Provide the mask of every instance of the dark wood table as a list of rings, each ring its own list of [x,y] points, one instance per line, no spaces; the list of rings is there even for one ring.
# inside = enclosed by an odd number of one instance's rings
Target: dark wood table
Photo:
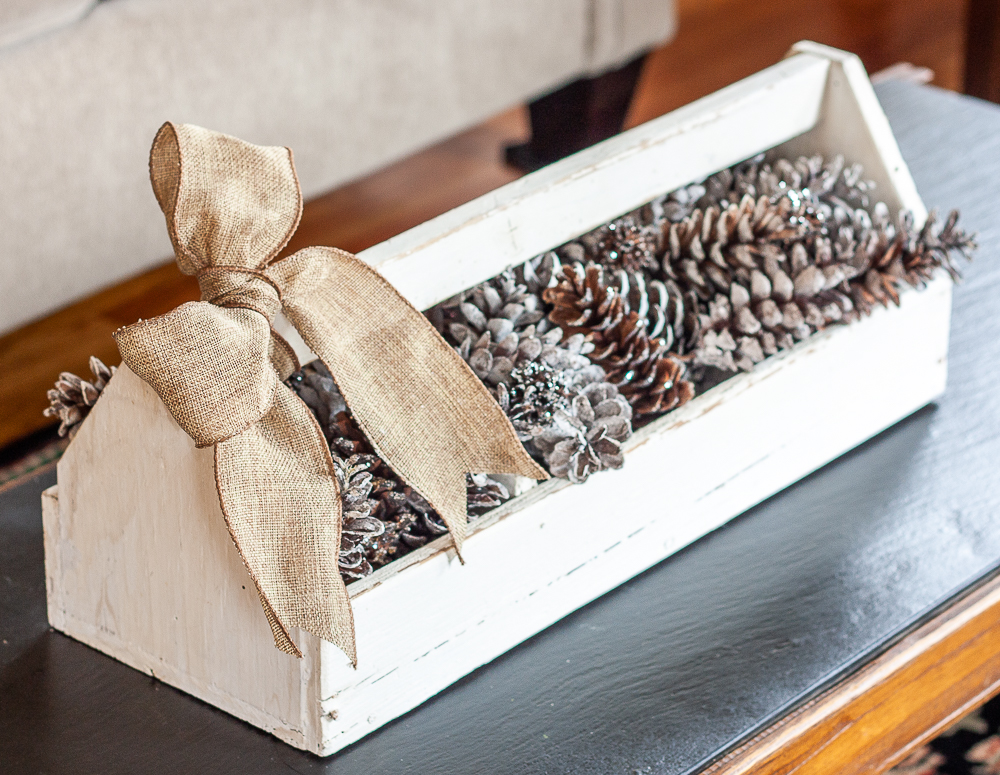
[[[889,82],[877,90],[927,204],[961,207],[966,225],[979,231],[982,250],[955,293],[949,387],[944,398],[620,588],[555,625],[349,749],[325,760],[292,749],[256,729],[46,628],[39,492],[55,480],[49,472],[0,496],[0,773],[26,773],[376,773],[641,773],[744,772],[875,772],[891,763],[905,745],[1000,688],[1000,584],[994,578],[1000,558],[1000,107],[925,87]]]

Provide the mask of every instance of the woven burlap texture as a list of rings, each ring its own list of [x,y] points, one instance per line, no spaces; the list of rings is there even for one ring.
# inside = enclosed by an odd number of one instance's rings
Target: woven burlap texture
[[[334,375],[350,409],[380,455],[443,516],[460,554],[466,527],[466,472],[513,473],[540,480],[548,476],[525,452],[507,418],[479,380],[426,319],[376,271],[350,253],[331,248],[308,248],[276,261],[298,224],[303,206],[290,149],[258,146],[195,126],[166,123],[157,134],[150,157],[151,178],[182,272],[198,276],[203,300],[182,305],[170,313],[120,329],[114,334],[124,362],[156,391],[181,427],[201,446],[214,446],[217,489],[229,531],[255,584],[278,648],[301,657],[290,630],[295,626],[337,645],[357,664],[350,600],[337,567],[341,525],[340,497],[327,444],[309,409],[281,381],[296,365],[287,345],[270,329],[271,320],[281,310]]]

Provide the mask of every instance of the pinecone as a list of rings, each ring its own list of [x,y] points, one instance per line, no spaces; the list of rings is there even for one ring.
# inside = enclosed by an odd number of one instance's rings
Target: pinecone
[[[341,493],[342,509],[342,534],[338,562],[341,574],[346,584],[369,575],[373,569],[367,555],[375,540],[385,534],[385,524],[373,515],[379,504],[370,498],[373,479],[370,470],[377,460],[371,455],[353,455],[345,460],[334,454],[332,458]]]
[[[852,297],[858,309],[868,315],[875,304],[899,303],[898,288],[905,283],[914,287],[922,287],[930,278],[938,267],[944,267],[954,279],[958,279],[958,271],[951,258],[953,251],[970,260],[976,247],[975,237],[956,227],[960,212],[953,210],[941,228],[937,229],[937,212],[932,210],[919,233],[914,229],[912,213],[901,211],[897,229],[889,223],[888,211],[876,213],[875,225],[860,237],[854,263],[859,276],[851,282]]]
[[[664,412],[681,405],[694,395],[693,385],[683,379],[686,367],[669,349],[667,340],[674,341],[672,326],[667,325],[669,304],[659,304],[663,311],[663,336],[651,337],[647,329],[648,321],[630,307],[627,298],[607,279],[603,268],[595,264],[586,265],[576,264],[564,267],[559,283],[543,292],[544,299],[555,306],[548,317],[570,335],[585,334],[595,349],[588,357],[607,372],[607,378],[628,400],[638,415]],[[661,283],[657,283],[662,298],[668,298],[668,289]]]
[[[286,384],[293,389],[306,404],[315,416],[328,442],[333,447],[333,442],[344,436],[349,427],[338,421],[338,416],[347,412],[347,406],[327,366],[318,359],[309,363],[288,377]],[[370,449],[337,446],[334,451],[347,456],[363,451],[371,453]]]
[[[510,498],[509,491],[502,483],[493,479],[485,474],[469,474],[467,478],[467,510],[470,515],[479,515],[500,505]]]
[[[62,437],[67,436],[71,439],[75,436],[83,420],[87,416],[116,370],[116,367],[109,367],[92,355],[89,360],[89,367],[93,377],[92,383],[68,372],[61,372],[53,388],[46,393],[51,405],[42,414],[47,417],[54,417],[60,420],[58,435]]]
[[[809,157],[802,156],[795,159],[779,158],[770,163],[766,162],[764,153],[712,175],[703,183],[705,194],[693,205],[704,208],[710,206],[725,207],[740,200],[747,195],[756,198],[767,195],[773,202],[791,191],[799,198],[808,200],[824,220],[830,218],[833,208],[841,207],[848,211],[867,207],[875,184],[862,178],[863,170],[860,164],[846,166],[843,155],[838,155],[826,162],[820,154]]]
[[[415,491],[404,483],[377,454],[351,415],[327,367],[318,359],[305,366],[285,381],[310,408],[327,438],[341,490],[344,518],[340,558],[341,573],[347,583],[370,574],[374,568],[380,567],[447,532],[447,528],[428,503]],[[468,507],[470,515],[478,515],[509,499],[509,493],[503,485],[484,474],[467,475]]]
[[[518,283],[514,272],[507,272],[435,308],[430,317],[476,374],[495,394],[498,384],[510,385],[512,370],[528,363],[540,361],[565,371],[570,382],[583,385],[603,378],[603,372],[595,368],[586,355],[590,348],[583,340],[563,341],[563,331],[553,328],[545,318],[544,304],[538,294],[529,290],[527,285]],[[520,268],[522,274],[532,286],[541,289],[544,276],[552,270],[540,272],[533,260]],[[553,253],[539,258],[559,264]]]
[[[541,452],[552,475],[569,480],[574,483],[582,483],[592,474],[602,470],[622,468],[624,460],[620,445],[632,435],[631,421],[632,411],[630,404],[610,382],[588,385],[579,395],[575,396],[567,410],[557,410],[551,425],[533,441]]]
[[[734,280],[749,287],[750,272],[758,266],[767,246],[780,246],[803,240],[818,230],[818,223],[805,216],[803,207],[786,195],[773,204],[765,195],[755,199],[747,195],[736,205],[730,205],[721,210],[713,205],[705,209],[696,209],[685,221],[668,225],[666,237],[667,247],[663,257],[662,272],[687,290],[694,290],[702,300],[712,299],[717,292],[726,293]]]
[[[497,401],[510,420],[522,443],[527,444],[552,423],[555,413],[568,407],[571,400],[578,391],[570,384],[565,372],[557,369],[542,361],[533,361],[517,367],[511,372],[510,387],[502,383],[497,386]]]
[[[585,249],[589,258],[599,264],[614,268],[621,268],[630,272],[655,271],[660,267],[657,258],[661,245],[663,231],[656,225],[643,223],[638,214],[627,214],[581,237],[579,241]],[[579,255],[571,247],[569,255]]]
[[[724,371],[749,370],[766,357],[788,347],[830,324],[848,322],[856,317],[851,299],[843,290],[844,278],[839,268],[826,275],[823,268],[811,262],[799,267],[798,262],[806,262],[805,249],[796,243],[792,265],[798,269],[794,280],[783,270],[774,256],[768,256],[764,263],[770,275],[757,269],[751,271],[749,290],[737,282],[731,284],[728,297],[718,293],[708,304],[708,312],[701,315],[701,340],[695,354],[695,363],[714,367]]]

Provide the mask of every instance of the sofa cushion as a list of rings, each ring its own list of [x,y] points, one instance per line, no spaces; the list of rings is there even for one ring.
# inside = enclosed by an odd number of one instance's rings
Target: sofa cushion
[[[0,48],[15,45],[50,31],[69,25],[83,17],[96,5],[99,0],[3,0],[0,4]]]

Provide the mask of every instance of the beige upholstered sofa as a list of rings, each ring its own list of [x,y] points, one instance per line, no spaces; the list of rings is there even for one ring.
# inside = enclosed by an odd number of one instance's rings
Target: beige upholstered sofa
[[[674,21],[673,0],[104,0],[2,0],[0,12],[0,334],[165,260],[172,252],[146,176],[148,150],[156,129],[166,119],[203,125],[259,143],[292,146],[306,197],[358,176],[573,79],[615,67],[672,35]]]

